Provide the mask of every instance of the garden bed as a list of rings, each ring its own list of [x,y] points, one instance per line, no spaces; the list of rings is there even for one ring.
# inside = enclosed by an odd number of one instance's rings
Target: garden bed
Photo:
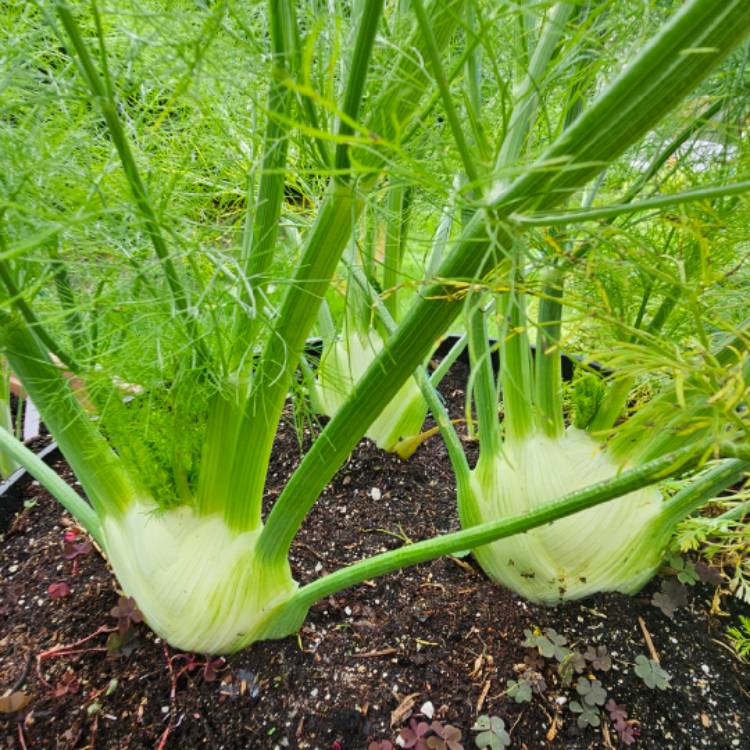
[[[475,748],[473,726],[479,714],[503,718],[513,748],[616,748],[625,746],[603,708],[600,727],[579,729],[569,702],[579,699],[575,686],[581,677],[599,680],[609,699],[624,707],[639,748],[745,748],[750,746],[750,676],[725,643],[726,618],[710,611],[749,611],[729,595],[715,601],[715,587],[700,582],[688,589],[688,602],[669,618],[650,603],[661,584],[657,579],[638,596],[604,595],[552,609],[531,605],[488,581],[469,557],[442,559],[356,587],[314,605],[298,637],[257,644],[221,662],[177,654],[141,625],[135,627],[136,639],[120,648],[110,639],[117,623],[110,611],[118,604],[116,582],[96,550],[76,554],[69,535],[73,522],[36,482],[26,488],[26,503],[4,533],[0,565],[2,600],[0,607],[0,685],[27,701],[19,712],[0,714],[4,747],[53,748],[310,748],[354,750],[384,738],[393,741],[411,717],[425,722],[420,710],[460,730],[464,748]],[[295,576],[302,583],[364,556],[457,528],[453,478],[442,441],[432,438],[407,463],[385,454],[364,440],[324,493],[295,542],[291,559]],[[527,629],[533,638],[563,636],[572,649],[606,647],[612,665],[591,661],[563,687],[557,660],[523,646]],[[279,429],[266,500],[274,500],[301,456],[291,419]],[[633,669],[638,656],[658,657],[671,679],[665,690],[649,689]],[[506,695],[508,679],[518,680],[522,672],[539,674],[547,685],[527,703]],[[460,362],[442,387],[454,412],[462,410],[464,373]],[[65,582],[70,593],[51,599],[49,586]],[[67,652],[50,651],[89,638]],[[61,460],[56,468],[75,482]]]

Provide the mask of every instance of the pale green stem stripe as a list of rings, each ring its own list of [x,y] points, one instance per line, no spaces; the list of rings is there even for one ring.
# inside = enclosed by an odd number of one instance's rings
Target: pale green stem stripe
[[[533,374],[531,362],[530,345],[527,329],[526,302],[524,293],[515,288],[502,295],[504,319],[501,334],[500,365],[500,379],[505,416],[503,423],[507,440],[523,441],[533,430],[535,425],[535,414],[533,396]],[[514,288],[522,282],[519,272],[512,281]]]
[[[405,185],[397,179],[391,182],[387,200],[387,209],[388,213],[385,229],[385,237],[383,279],[383,290],[387,292],[385,299],[385,304],[389,312],[394,319],[398,319],[399,315],[398,302],[398,285],[401,279],[401,267],[404,244],[403,233],[406,221],[405,212],[407,207],[406,190]]]
[[[9,455],[47,489],[53,497],[61,503],[65,509],[69,511],[90,535],[102,546],[103,540],[99,518],[93,508],[70,487],[62,478],[9,432],[0,425],[0,449]]]

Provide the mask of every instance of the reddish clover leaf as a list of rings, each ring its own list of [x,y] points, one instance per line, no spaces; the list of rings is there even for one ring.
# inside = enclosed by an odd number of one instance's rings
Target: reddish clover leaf
[[[584,655],[585,659],[591,663],[593,669],[606,672],[612,668],[612,661],[608,651],[607,647],[602,645],[595,648],[591,646],[589,646]]]
[[[674,579],[666,579],[661,582],[660,592],[655,593],[651,600],[651,604],[660,609],[668,618],[673,619],[675,611],[679,608],[686,605],[688,601],[686,586]]]
[[[72,560],[80,556],[88,554],[93,548],[91,542],[84,538],[78,529],[69,529],[65,531],[63,538],[63,554],[65,559]]]
[[[449,724],[444,725],[438,721],[433,721],[430,727],[435,736],[427,738],[427,746],[432,750],[463,750],[463,746],[461,742],[462,735],[459,729]]]
[[[708,565],[702,561],[695,562],[695,569],[698,576],[703,583],[709,584],[715,586],[721,585],[723,581],[721,570],[717,568]]]
[[[205,681],[209,682],[214,681],[217,677],[219,672],[225,663],[225,659],[221,657],[215,659],[211,659],[210,656],[206,656],[206,660],[203,666],[203,676]]]
[[[409,723],[409,727],[400,730],[399,735],[402,741],[402,747],[409,749],[414,748],[414,750],[430,750],[426,742],[427,735],[430,730],[430,725],[425,722],[418,722],[412,718]]]
[[[628,720],[625,706],[617,704],[613,699],[609,699],[605,706],[618,734],[618,736],[623,745],[628,746],[633,745],[640,733],[639,729],[634,720]]]
[[[368,750],[394,750],[393,745],[389,740],[372,741],[368,746]]]
[[[606,703],[605,707],[613,723],[623,722],[627,720],[627,713],[624,705],[617,704],[611,697]]]
[[[77,693],[81,683],[75,673],[71,671],[67,671],[59,681],[51,693],[52,697],[59,698],[69,694]]]
[[[639,727],[631,722],[628,722],[620,728],[616,727],[620,740],[624,745],[629,746],[635,744],[637,738],[640,734],[640,730]]]
[[[63,581],[61,582],[53,583],[48,586],[48,594],[51,599],[60,599],[68,596],[71,592],[69,585]]]
[[[93,548],[90,542],[86,541],[70,544],[66,544],[64,547],[64,555],[65,559],[72,560],[80,556],[88,554]]]
[[[110,615],[118,620],[117,628],[119,633],[124,636],[131,626],[143,621],[143,617],[132,597],[124,597],[120,596],[118,600],[118,604],[110,610]]]

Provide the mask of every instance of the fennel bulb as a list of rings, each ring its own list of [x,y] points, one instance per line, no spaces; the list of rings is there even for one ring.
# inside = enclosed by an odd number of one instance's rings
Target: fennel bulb
[[[635,592],[651,578],[660,564],[669,534],[658,533],[662,498],[660,493],[653,485],[522,534],[497,541],[477,549],[474,553],[482,568],[492,579],[509,587],[531,600],[547,604],[583,597],[601,591]],[[501,452],[481,458],[471,475],[468,484],[459,488],[459,509],[463,526],[468,526],[526,512],[571,492],[614,478],[623,470],[587,432],[570,427],[559,437],[550,437],[537,432],[522,440],[508,440]]]
[[[322,354],[312,395],[313,404],[317,411],[330,417],[334,416],[353,391],[355,383],[362,377],[369,366],[384,346],[382,338],[373,330],[362,332],[351,326],[342,338],[336,341]],[[420,433],[427,411],[427,405],[413,377],[406,381],[365,433],[378,447],[389,452],[398,451],[403,458],[407,458],[419,443],[414,444],[412,450],[399,451],[400,444],[408,438]]]
[[[230,530],[220,515],[197,516],[187,505],[164,511],[151,502],[135,501],[121,514],[111,514],[103,519],[102,529],[107,557],[125,594],[134,598],[148,625],[175,648],[202,653],[225,653],[235,651],[261,637],[268,637],[269,622],[291,598],[297,589],[288,565],[278,566],[259,561],[254,549],[262,528],[236,533]]]

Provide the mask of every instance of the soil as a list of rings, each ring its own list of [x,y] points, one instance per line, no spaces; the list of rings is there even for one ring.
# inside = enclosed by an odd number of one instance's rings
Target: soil
[[[103,559],[94,550],[70,560],[64,556],[63,535],[74,523],[36,482],[30,482],[21,509],[4,534],[0,554],[0,692],[9,689],[27,703],[15,713],[0,713],[0,748],[319,748],[323,750],[359,750],[374,740],[394,739],[410,717],[425,721],[425,714],[461,730],[463,747],[475,748],[473,724],[481,713],[503,718],[514,749],[625,747],[604,711],[600,727],[579,729],[568,704],[581,698],[573,687],[562,686],[557,663],[522,645],[525,630],[552,628],[577,650],[606,645],[613,666],[587,664],[584,674],[600,680],[609,697],[625,707],[632,727],[639,732],[636,749],[750,748],[750,675],[726,644],[727,614],[750,613],[750,607],[702,582],[688,589],[688,602],[669,618],[649,602],[662,582],[656,579],[639,596],[605,595],[551,609],[533,605],[488,581],[470,557],[440,559],[345,591],[315,605],[298,637],[257,644],[222,661],[178,654],[141,625],[130,628],[136,638],[119,648],[109,640],[117,623],[110,610],[118,603],[116,584]],[[385,454],[364,439],[328,487],[299,534],[291,556],[295,576],[301,583],[367,555],[457,528],[453,479],[442,442],[433,438],[407,462]],[[267,491],[270,503],[300,459],[301,452],[291,418],[279,429]],[[649,689],[634,672],[635,657],[656,655],[672,679],[666,690]],[[507,681],[525,672],[543,677],[546,687],[529,702],[518,703],[506,694]],[[466,374],[459,362],[443,387],[451,408],[461,411]],[[47,587],[63,581],[70,586],[70,595],[52,599]],[[62,459],[55,468],[75,482]]]

